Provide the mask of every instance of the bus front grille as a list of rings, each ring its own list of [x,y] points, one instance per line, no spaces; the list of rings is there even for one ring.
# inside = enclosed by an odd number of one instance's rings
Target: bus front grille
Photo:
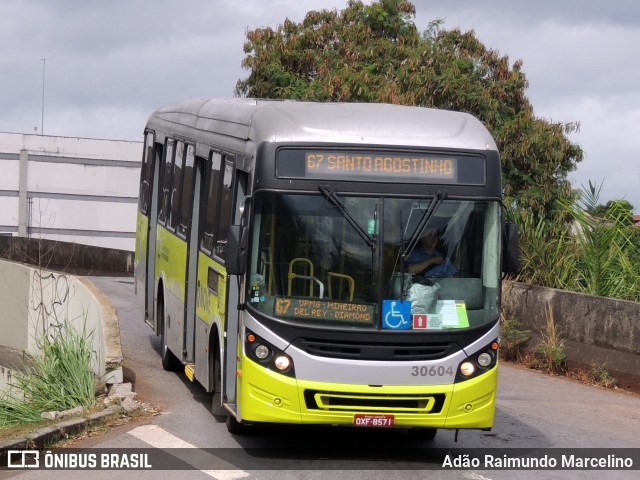
[[[364,342],[332,339],[300,338],[293,342],[295,346],[312,355],[324,357],[363,360],[384,360],[413,361],[436,360],[447,357],[460,349],[456,343],[450,342],[422,342],[400,343]]]
[[[437,414],[441,412],[445,399],[445,394],[362,394],[347,392],[337,392],[306,390],[304,394],[307,409],[312,410],[348,412],[395,413],[426,414]]]

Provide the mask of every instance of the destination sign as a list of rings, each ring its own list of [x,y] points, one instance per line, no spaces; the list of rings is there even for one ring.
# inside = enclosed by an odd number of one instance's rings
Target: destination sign
[[[363,181],[393,183],[419,183],[485,185],[485,159],[481,155],[436,153],[422,153],[395,151],[367,151],[304,149],[282,149],[278,151],[277,176],[281,178],[297,178],[352,181]]]
[[[424,180],[433,181],[446,181],[455,182],[457,178],[457,158],[438,158],[414,155],[400,156],[350,153],[312,152],[305,152],[305,173],[307,177],[329,178],[334,177],[363,177],[371,179],[382,177],[392,178],[396,180],[407,177],[418,177]]]
[[[313,319],[321,321],[334,321],[341,322],[373,324],[374,316],[374,305],[310,299],[302,299],[286,297],[277,297],[274,306],[274,313],[279,316],[291,318],[293,317],[300,318]]]

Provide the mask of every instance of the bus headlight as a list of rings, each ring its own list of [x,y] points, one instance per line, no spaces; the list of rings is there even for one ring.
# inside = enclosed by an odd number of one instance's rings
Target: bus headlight
[[[274,363],[277,369],[283,372],[288,370],[290,368],[291,364],[291,360],[288,356],[283,354],[284,355],[279,355],[275,358]]]
[[[268,342],[251,331],[247,329],[245,332],[245,353],[249,359],[257,363],[266,369],[291,377],[295,377],[294,365],[291,357],[286,354],[281,350]]]
[[[472,355],[463,360],[459,365],[457,374],[455,380],[456,383],[468,380],[483,374],[487,372],[496,366],[498,354],[497,351],[499,347],[498,341],[494,340]]]
[[[492,364],[493,358],[489,353],[485,352],[484,352],[479,355],[477,359],[478,365],[485,368]]]
[[[464,362],[460,365],[460,372],[463,376],[468,377],[472,376],[475,372],[475,367],[473,363],[468,361]]]
[[[259,360],[264,360],[268,358],[270,354],[270,351],[268,347],[262,344],[260,344],[255,348],[254,353]]]

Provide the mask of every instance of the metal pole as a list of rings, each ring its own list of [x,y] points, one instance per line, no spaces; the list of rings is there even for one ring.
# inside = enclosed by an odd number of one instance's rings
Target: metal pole
[[[42,100],[41,121],[41,135],[44,135],[44,113],[45,91],[45,75],[46,59],[42,58],[43,63],[42,78]]]

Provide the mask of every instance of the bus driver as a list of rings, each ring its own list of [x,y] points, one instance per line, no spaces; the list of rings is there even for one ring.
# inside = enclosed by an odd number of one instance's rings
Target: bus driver
[[[411,252],[407,258],[407,269],[409,273],[426,277],[450,277],[457,273],[457,269],[450,260],[437,250],[437,244],[440,236],[438,230],[430,229],[426,233],[421,239],[419,245]]]

